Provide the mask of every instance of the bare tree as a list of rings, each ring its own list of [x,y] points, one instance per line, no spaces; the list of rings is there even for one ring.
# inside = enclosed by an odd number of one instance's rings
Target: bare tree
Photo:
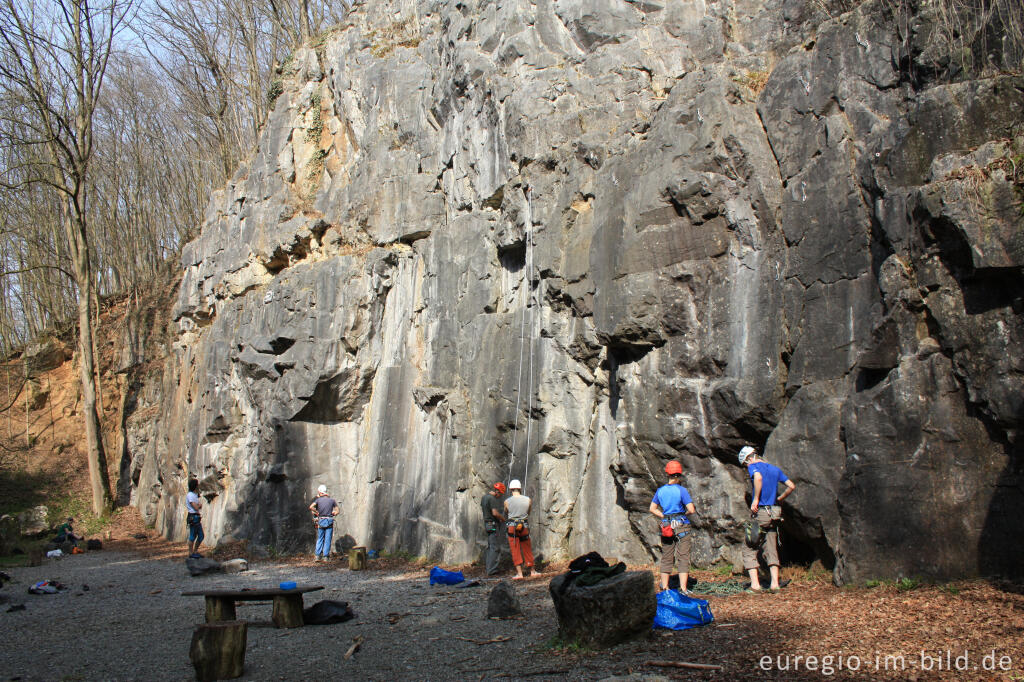
[[[114,39],[131,8],[131,0],[109,0],[93,6],[88,0],[5,1],[0,27],[0,95],[14,105],[4,118],[5,128],[19,137],[9,137],[10,142],[39,152],[40,162],[4,169],[3,185],[11,189],[39,183],[48,186],[60,196],[57,204],[60,223],[67,242],[77,293],[80,373],[88,458],[94,512],[99,516],[110,509],[112,500],[98,413],[92,314],[95,284],[90,254],[87,198],[94,147],[93,123]]]
[[[253,147],[271,109],[268,95],[275,66],[287,60],[287,55],[330,23],[340,21],[347,8],[341,0],[311,4],[306,0],[154,0],[142,14],[141,29],[149,54],[164,72],[164,77],[175,85],[176,97],[190,112],[186,115],[215,140],[225,180],[231,176],[238,163]]]

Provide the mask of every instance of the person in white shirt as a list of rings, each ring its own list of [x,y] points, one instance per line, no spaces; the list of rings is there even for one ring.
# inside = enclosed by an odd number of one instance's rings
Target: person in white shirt
[[[200,545],[204,538],[204,534],[201,522],[201,512],[203,501],[197,493],[199,484],[197,479],[189,479],[188,486],[189,490],[186,496],[186,510],[187,514],[186,521],[188,529],[188,549],[190,558],[202,558],[198,551]]]
[[[527,518],[532,507],[532,503],[529,497],[522,495],[522,486],[519,480],[513,479],[509,485],[510,497],[506,499],[504,503],[508,540],[516,572],[514,579],[523,579],[523,564],[530,568],[530,577],[541,575],[534,569],[534,562]]]

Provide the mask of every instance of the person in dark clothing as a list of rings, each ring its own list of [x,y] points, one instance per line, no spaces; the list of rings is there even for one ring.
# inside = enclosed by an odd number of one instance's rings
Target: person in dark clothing
[[[496,482],[481,501],[481,506],[485,531],[487,535],[487,548],[485,554],[485,568],[487,575],[497,574],[500,561],[501,541],[498,532],[499,524],[503,525],[506,519],[503,513],[503,507],[500,498],[506,491],[506,486],[501,482]]]
[[[57,527],[57,534],[54,540],[57,543],[70,542],[75,545],[84,538],[74,533],[73,528],[74,517],[68,517],[66,522]]]
[[[327,561],[330,554],[333,539],[334,517],[338,515],[340,510],[335,500],[327,495],[327,489],[325,485],[320,485],[317,492],[317,496],[309,507],[313,517],[313,522],[317,530],[317,537],[315,551],[315,561]]]

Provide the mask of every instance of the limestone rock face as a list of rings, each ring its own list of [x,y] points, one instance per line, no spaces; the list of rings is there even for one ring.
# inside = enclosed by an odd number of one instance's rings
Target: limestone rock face
[[[186,478],[199,478],[208,544],[227,534],[276,551],[309,549],[315,539],[307,508],[320,483],[340,502],[334,535],[371,548],[406,551],[453,563],[475,559],[485,538],[478,503],[493,481],[520,478],[533,502],[531,529],[535,553],[562,560],[593,550],[634,563],[655,558],[659,531],[647,508],[667,460],[678,459],[706,527],[694,532],[693,561],[737,563],[748,480],[734,453],[752,443],[799,484],[785,506],[785,555],[825,561],[840,582],[874,576],[1021,573],[1024,555],[1011,511],[1024,502],[1020,435],[1024,364],[1021,130],[1024,78],[1007,74],[976,80],[950,66],[927,13],[894,23],[885,4],[769,0],[714,2],[383,0],[358,5],[317,49],[299,49],[280,71],[281,90],[255,153],[210,203],[200,236],[187,246],[165,371],[142,382],[130,403],[122,494],[167,536],[184,539]],[[154,356],[134,341],[132,357]]]

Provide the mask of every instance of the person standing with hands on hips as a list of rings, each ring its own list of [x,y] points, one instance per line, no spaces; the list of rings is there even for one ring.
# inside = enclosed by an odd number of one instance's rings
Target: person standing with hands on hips
[[[745,446],[737,453],[740,465],[746,465],[752,482],[752,494],[750,508],[751,516],[755,518],[761,531],[762,539],[760,549],[771,576],[770,590],[779,590],[778,525],[782,519],[781,502],[795,490],[795,485],[780,468],[762,460],[753,447]],[[742,552],[742,558],[745,570],[749,573],[751,581],[751,590],[758,592],[761,588],[758,573],[758,548],[744,545]],[[786,488],[780,495],[777,488],[781,484],[785,484]]]
[[[679,461],[673,460],[666,464],[665,471],[668,476],[668,483],[657,489],[650,506],[650,513],[660,519],[662,547],[662,556],[660,566],[661,591],[668,590],[670,577],[674,569],[678,569],[680,581],[679,591],[686,595],[689,566],[689,560],[692,542],[690,521],[686,514],[695,514],[696,510],[688,490],[682,486],[682,466]]]
[[[334,517],[338,515],[340,510],[335,500],[327,494],[327,488],[324,484],[318,487],[316,499],[308,506],[313,516],[313,522],[317,530],[317,537],[315,551],[315,561],[327,561],[330,554],[333,537]]]

